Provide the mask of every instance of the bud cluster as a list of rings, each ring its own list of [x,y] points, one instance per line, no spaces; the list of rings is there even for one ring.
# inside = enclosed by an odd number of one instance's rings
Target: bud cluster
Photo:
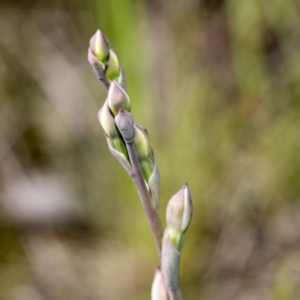
[[[105,81],[109,82],[108,96],[98,115],[101,124],[106,134],[109,147],[112,153],[120,162],[123,166],[126,165],[126,169],[130,174],[130,162],[126,148],[126,143],[134,143],[138,160],[142,173],[144,179],[149,191],[151,198],[153,207],[158,209],[160,180],[160,175],[154,159],[154,155],[149,143],[149,136],[147,130],[138,124],[134,124],[133,118],[130,112],[131,108],[130,98],[126,92],[125,74],[119,63],[116,53],[111,49],[108,41],[101,31],[97,31],[90,40],[90,46],[88,52],[88,59],[99,79]]]
[[[184,241],[186,232],[191,221],[192,215],[192,201],[188,185],[186,183],[170,200],[167,207],[166,216],[167,226],[163,234],[162,247],[161,246],[162,226],[157,212],[159,200],[160,176],[149,140],[149,135],[146,129],[140,125],[134,123],[133,117],[131,113],[131,106],[130,99],[126,91],[126,85],[125,74],[120,64],[116,53],[111,49],[108,41],[99,29],[90,40],[88,52],[88,59],[94,70],[97,76],[105,85],[108,89],[108,95],[106,100],[98,114],[99,121],[104,130],[109,148],[114,157],[118,160],[127,172],[134,178],[138,178],[140,181],[135,181],[137,190],[141,187],[145,193],[140,193],[143,204],[148,203],[144,207],[154,235],[158,251],[161,256],[161,269],[157,268],[152,288],[152,300],[167,300],[173,294],[180,294],[179,283],[179,265],[180,255]]]
[[[124,114],[128,114],[131,118],[131,124],[127,125],[129,132],[131,126],[132,128],[131,138],[133,141],[133,121],[132,117],[130,113],[130,101],[129,97],[124,89],[114,80],[109,87],[108,96],[104,104],[100,110],[98,114],[98,118],[103,129],[106,135],[107,140],[109,148],[111,152],[115,157],[119,161],[129,174],[131,173],[131,166],[122,132],[119,128],[126,126],[126,120],[124,123]]]
[[[119,63],[118,58],[115,52],[111,49],[108,41],[103,33],[99,29],[97,31],[90,40],[88,52],[88,60],[92,66],[97,76],[101,80],[106,80],[110,83],[115,80],[119,85],[126,89],[126,83],[125,74],[122,67]]]

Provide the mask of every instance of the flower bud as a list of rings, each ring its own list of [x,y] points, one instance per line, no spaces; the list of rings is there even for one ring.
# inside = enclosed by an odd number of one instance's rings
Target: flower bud
[[[138,158],[138,159],[141,169],[143,176],[146,182],[148,183],[149,179],[151,176],[154,170],[154,163],[153,159],[149,156],[149,157],[142,158]]]
[[[108,100],[108,105],[111,110],[115,116],[118,114],[120,108],[122,108],[127,111],[130,111],[130,101],[129,97],[123,88],[115,81],[113,81],[110,86],[109,88],[107,102]]]
[[[126,143],[132,143],[134,140],[134,123],[133,119],[132,114],[126,111],[122,108],[121,109],[120,107],[119,112],[115,118],[115,121],[118,128],[123,138]]]
[[[156,269],[154,278],[151,291],[151,300],[168,300],[168,294],[164,281],[163,274],[160,268],[158,266]]]
[[[149,192],[150,190],[151,197],[151,201],[154,208],[158,209],[159,207],[159,201],[160,183],[160,175],[159,171],[155,162],[154,163],[154,169],[148,180]]]
[[[119,66],[120,70],[120,72],[118,78],[116,80],[119,85],[125,90],[126,90],[126,77],[125,72],[121,66]]]
[[[109,80],[113,80],[117,79],[120,73],[119,63],[118,60],[117,56],[114,51],[110,49],[109,54],[109,58],[107,64],[107,68],[105,72],[106,76]]]
[[[124,142],[119,135],[118,137],[112,138],[107,137],[107,142],[111,153],[119,162],[127,172],[131,177],[132,175],[132,170],[131,165],[130,165],[127,151],[126,146]]]
[[[167,227],[164,232],[163,239],[163,244],[167,237],[169,237],[171,241],[173,246],[180,252],[181,252],[185,238],[185,233],[183,233],[175,229],[168,226]]]
[[[189,189],[188,184],[185,184],[180,191],[175,194],[169,201],[167,208],[166,215],[166,219],[168,228],[171,228],[180,232],[184,233],[187,229],[191,221],[193,208],[192,205],[192,201]]]
[[[110,137],[111,138],[117,137],[119,135],[115,122],[114,118],[108,106],[107,101],[106,101],[98,113],[98,117],[99,121],[105,132],[106,136]]]
[[[138,158],[145,158],[149,156],[150,154],[150,145],[148,132],[145,128],[138,124],[135,124],[134,127],[135,133],[135,137],[134,142]]]
[[[100,61],[97,58],[93,53],[90,47],[89,46],[88,53],[88,60],[91,65],[92,66],[95,73],[98,79],[102,80],[104,77],[104,73],[105,65]]]
[[[122,153],[127,160],[129,160],[128,157],[126,146],[124,142],[121,138],[121,136],[118,136],[114,138],[110,138],[110,143],[113,148],[120,153]]]
[[[170,236],[167,236],[163,243],[162,248],[162,264],[161,262],[164,278],[165,284],[168,290],[175,291],[179,289],[179,265],[180,253],[173,245],[171,241]]]
[[[100,30],[97,30],[97,31],[92,37],[90,40],[90,47],[95,56],[103,63],[105,64],[108,58],[109,54],[109,49],[110,49],[108,40],[106,38]]]

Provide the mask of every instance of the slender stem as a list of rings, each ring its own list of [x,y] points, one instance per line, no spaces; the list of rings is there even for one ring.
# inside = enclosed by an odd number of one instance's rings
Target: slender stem
[[[126,145],[132,167],[133,171],[132,177],[134,182],[142,204],[144,210],[149,224],[151,229],[154,240],[159,257],[161,258],[162,241],[163,233],[163,229],[160,218],[156,209],[152,206],[151,202],[151,198],[149,192],[147,188],[139,165],[137,156],[134,144],[132,143],[126,143]]]

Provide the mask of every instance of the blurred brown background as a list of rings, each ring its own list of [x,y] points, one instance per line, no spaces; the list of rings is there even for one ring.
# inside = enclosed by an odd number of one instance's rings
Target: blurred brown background
[[[106,90],[96,78],[86,58],[89,39],[99,27],[105,33],[125,69],[135,120],[148,129],[161,174],[161,215],[163,219],[167,200],[188,181],[194,202],[194,217],[182,252],[181,267],[181,286],[186,299],[195,300],[202,299],[217,300],[300,299],[300,102],[300,4],[297,0],[249,1],[223,0],[192,0],[182,1],[160,0],[23,1],[0,0],[0,300],[55,300],[70,299],[103,300],[149,299],[154,269],[158,263],[151,235],[131,180],[109,153],[103,133],[97,119],[97,113],[106,96]]]

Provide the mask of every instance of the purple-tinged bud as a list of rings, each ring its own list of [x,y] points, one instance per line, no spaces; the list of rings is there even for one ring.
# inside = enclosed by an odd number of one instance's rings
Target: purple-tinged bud
[[[109,80],[117,80],[119,76],[120,72],[119,62],[117,56],[113,50],[111,49],[110,48],[109,54],[109,58],[107,64],[107,68],[105,72],[106,76]]]
[[[155,272],[154,279],[152,284],[151,295],[151,300],[168,300],[168,294],[164,281],[163,273],[159,267],[157,267]]]
[[[105,132],[108,145],[109,149],[112,154],[121,164],[131,177],[132,172],[125,143],[122,138],[115,124],[115,120],[110,110],[106,101],[103,106],[100,110],[98,114],[99,121],[103,128]]]
[[[92,51],[90,47],[88,49],[88,60],[91,65],[92,66],[95,73],[98,79],[102,80],[105,76],[104,73],[105,65],[99,60],[97,58]]]
[[[182,233],[185,233],[191,221],[193,209],[192,201],[189,189],[188,184],[185,184],[179,192],[178,192],[169,200],[166,213],[166,219],[168,228],[173,229]]]
[[[120,108],[122,108],[127,111],[130,111],[130,101],[129,97],[124,89],[115,81],[113,81],[110,86],[108,92],[108,99],[107,97],[108,105],[109,107],[115,116],[118,114]]]
[[[106,38],[100,30],[97,30],[97,31],[92,37],[90,40],[90,47],[95,56],[102,62],[105,64],[109,56],[109,49],[110,49],[108,40]]]
[[[126,111],[122,108],[121,109],[120,107],[119,112],[115,118],[115,122],[123,138],[126,143],[132,143],[134,140],[134,122],[132,114]]]
[[[98,113],[98,118],[100,123],[104,130],[107,137],[112,138],[116,137],[119,135],[115,122],[114,118],[108,106],[107,101],[106,101]]]
[[[144,158],[149,157],[150,153],[150,148],[149,135],[147,130],[142,126],[138,124],[135,124],[134,127],[135,133],[135,137],[134,142],[138,158]]]

